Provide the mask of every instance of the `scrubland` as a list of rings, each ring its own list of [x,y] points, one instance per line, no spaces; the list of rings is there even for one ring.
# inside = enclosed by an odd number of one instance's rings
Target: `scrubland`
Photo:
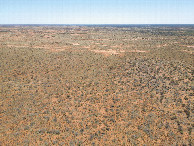
[[[193,128],[194,124],[193,95],[194,86],[193,73],[194,26],[134,26],[128,27],[94,26],[0,26],[0,118],[0,145],[117,145],[193,145]]]

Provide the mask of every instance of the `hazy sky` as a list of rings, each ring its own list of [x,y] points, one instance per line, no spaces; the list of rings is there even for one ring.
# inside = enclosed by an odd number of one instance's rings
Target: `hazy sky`
[[[194,24],[194,0],[0,0],[0,24]]]

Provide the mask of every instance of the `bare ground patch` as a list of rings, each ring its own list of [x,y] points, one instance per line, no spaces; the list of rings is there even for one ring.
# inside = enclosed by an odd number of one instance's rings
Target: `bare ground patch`
[[[71,45],[75,46],[79,46],[81,44],[77,43],[74,43]]]
[[[185,53],[193,54],[193,51],[183,50],[181,51],[183,52],[187,52]]]
[[[96,53],[100,53],[106,56],[113,55],[114,54],[115,55],[120,54],[115,50],[109,49],[111,50],[91,50],[91,51]]]
[[[189,48],[194,48],[194,46],[186,46]]]
[[[192,46],[182,45],[182,46],[190,48],[194,48],[194,46]]]
[[[39,49],[37,48],[48,50],[54,52],[58,52],[63,51],[69,49],[69,47],[67,46],[60,46],[62,47],[54,46],[49,46],[45,45],[39,46],[23,45],[5,45],[7,47],[22,48],[34,48]],[[0,45],[3,46],[4,46],[4,45]]]
[[[105,55],[105,56],[110,55],[116,55],[128,52],[141,53],[146,53],[149,51],[137,50],[115,50],[110,49],[106,50],[90,50],[96,53],[101,53]]]
[[[59,52],[67,50],[71,49],[69,50],[76,51],[73,49],[69,46],[60,46],[44,45],[37,46],[25,45],[5,45],[8,47],[24,48],[28,47],[29,48],[39,48],[44,49],[48,51],[55,52]],[[149,51],[137,50],[121,50],[123,49],[117,50],[110,49],[106,50],[102,50],[94,49],[96,50],[92,50],[90,49],[95,47],[87,46],[82,46],[84,47],[80,47],[86,49],[89,51],[91,51],[96,53],[100,53],[106,56],[111,55],[117,55],[129,52],[140,53],[146,53]],[[81,45],[77,43],[71,45],[77,46]],[[117,46],[112,46],[115,47]],[[77,51],[79,50],[75,50]]]
[[[164,45],[159,45],[156,47],[160,48],[161,47],[165,47],[169,45],[167,44],[162,44]]]

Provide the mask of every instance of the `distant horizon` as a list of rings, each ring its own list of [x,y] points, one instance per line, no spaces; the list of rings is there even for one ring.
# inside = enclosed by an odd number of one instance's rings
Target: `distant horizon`
[[[76,24],[82,25],[83,24],[91,25],[108,24],[142,24],[194,24],[194,0],[130,0],[68,0],[59,0],[55,1],[51,0],[0,0],[0,24],[65,24],[69,25]]]
[[[20,23],[16,24],[12,23],[14,24],[9,23],[11,24],[0,24],[1,25],[194,25],[194,23],[190,23],[192,24],[188,23],[183,24],[173,23],[175,24],[171,23],[167,24],[168,23],[164,24],[166,23],[162,24],[163,23],[159,24],[155,23],[157,24],[152,23],[154,24],[131,24],[133,23],[129,24],[115,24],[117,23],[113,24],[115,23],[111,24],[51,24],[53,23],[47,24],[42,24],[44,23],[40,24],[42,23],[38,24],[29,24],[31,23],[27,24],[29,23],[19,24]]]

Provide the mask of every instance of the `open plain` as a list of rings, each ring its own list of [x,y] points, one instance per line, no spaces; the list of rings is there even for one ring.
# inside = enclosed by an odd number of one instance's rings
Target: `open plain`
[[[113,26],[57,26],[51,25],[47,26],[29,25],[2,25],[0,28],[0,145],[111,145],[193,145],[193,132],[194,120],[193,94],[194,86],[193,77],[194,25],[161,25]]]

